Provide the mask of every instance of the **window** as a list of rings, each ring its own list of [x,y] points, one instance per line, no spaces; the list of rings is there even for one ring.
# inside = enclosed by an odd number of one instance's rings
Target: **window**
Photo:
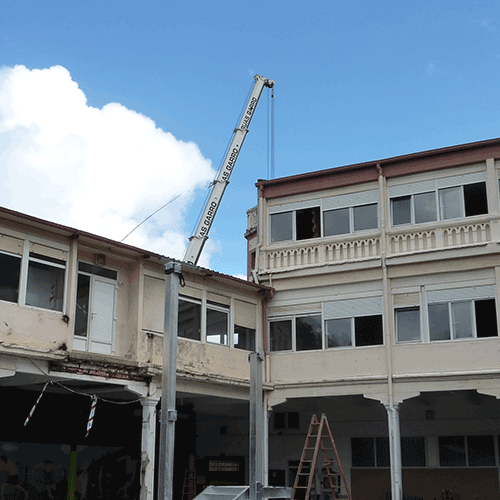
[[[383,339],[382,315],[374,315],[370,316],[360,316],[349,318],[326,319],[325,323],[325,327],[327,342],[327,348],[331,348],[351,346],[359,347],[366,346],[383,345]]]
[[[397,339],[399,342],[420,341],[420,307],[412,307],[410,308],[403,308],[395,310],[396,318]]]
[[[292,350],[292,320],[283,320],[281,321],[270,321],[270,341],[271,351],[275,351]]]
[[[418,224],[440,220],[444,220],[474,216],[488,213],[486,186],[486,182],[477,182],[469,184],[445,188],[403,196],[391,197],[392,219],[393,225]],[[436,208],[439,200],[439,210]]]
[[[378,228],[378,214],[377,212],[378,204],[371,204],[325,211],[323,213],[323,228],[324,236],[329,236],[345,234],[353,232]]]
[[[63,307],[63,297],[65,266],[65,262],[61,260],[30,252],[29,254],[28,271],[26,298],[26,305],[58,311],[62,311]]]
[[[273,429],[296,429],[300,428],[299,422],[300,424],[299,412],[273,412]]]
[[[487,435],[483,436],[443,436],[439,437],[439,453],[440,465],[444,467],[466,467],[495,466],[494,440],[492,435]]]
[[[66,257],[66,252],[36,243],[25,241],[5,235],[0,235],[0,300],[6,301],[39,308],[63,312]],[[25,248],[30,251],[25,253]],[[22,281],[21,276],[26,276]]]
[[[437,220],[436,199],[436,195],[434,191],[429,193],[424,193],[394,198],[392,200],[393,225],[410,224],[416,224],[435,221]]]
[[[353,467],[390,467],[390,458],[389,437],[379,437],[377,438],[351,438],[352,464]],[[403,467],[426,467],[425,448],[425,438],[421,437],[401,437],[401,458]]]
[[[207,302],[206,317],[206,338],[207,342],[223,345],[229,345],[229,331],[228,327],[229,321],[229,309],[222,305]]]
[[[318,350],[322,349],[321,315],[313,315],[311,316],[302,316],[291,319],[272,321],[270,323],[270,339],[271,351],[295,350],[299,351],[310,350]]]
[[[19,285],[21,265],[21,258],[17,256],[0,253],[0,300],[3,300],[16,303],[18,302],[19,292]]]
[[[256,333],[255,329],[248,328],[235,325],[234,330],[234,347],[240,349],[251,351],[255,351],[255,339]]]
[[[473,338],[481,338],[494,337],[498,336],[495,299],[479,299],[475,300],[443,303],[433,303],[428,305],[429,319],[429,335],[431,341]]]
[[[272,243],[281,241],[294,240],[298,241],[321,237],[348,234],[353,232],[374,229],[378,229],[378,203],[373,203],[325,210],[321,211],[320,206],[299,209],[270,214],[270,235]]]
[[[234,308],[234,347],[240,349],[251,351],[255,351],[256,346],[257,310],[257,304],[245,301],[235,298],[233,302]]]
[[[178,323],[178,336],[184,338],[201,341],[201,302],[186,298],[179,298]]]

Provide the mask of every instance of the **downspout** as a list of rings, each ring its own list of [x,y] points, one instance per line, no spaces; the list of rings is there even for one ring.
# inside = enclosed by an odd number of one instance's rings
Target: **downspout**
[[[386,407],[388,418],[390,452],[391,474],[391,491],[393,500],[402,500],[402,481],[400,436],[399,421],[399,405],[394,403],[393,370],[393,355],[391,329],[392,322],[391,319],[390,294],[389,281],[387,267],[387,245],[386,222],[388,219],[386,200],[387,200],[385,179],[381,165],[378,162],[376,166],[378,172],[381,220],[381,261],[383,277],[383,326],[385,339],[386,353],[387,379],[387,399],[388,403]]]

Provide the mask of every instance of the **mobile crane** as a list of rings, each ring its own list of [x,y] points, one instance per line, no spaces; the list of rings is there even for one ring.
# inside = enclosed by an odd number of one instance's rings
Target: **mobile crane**
[[[190,264],[196,265],[203,249],[205,243],[208,238],[208,234],[228,183],[247,133],[252,118],[264,87],[273,88],[275,82],[259,75],[254,75],[255,83],[242,117],[238,126],[234,131],[234,135],[231,143],[217,178],[213,183],[212,190],[209,197],[194,235],[190,237],[190,242],[182,260]]]

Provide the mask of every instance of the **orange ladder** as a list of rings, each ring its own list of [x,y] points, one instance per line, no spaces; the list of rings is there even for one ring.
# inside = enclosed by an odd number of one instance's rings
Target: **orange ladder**
[[[332,492],[333,499],[337,500],[337,495],[341,489],[343,484],[348,499],[352,500],[351,492],[344,473],[337,450],[326,415],[322,414],[319,421],[317,415],[313,414],[310,424],[294,483],[291,496],[291,500],[298,500],[297,494],[298,490],[305,490],[305,497],[301,496],[301,500],[309,500],[315,473],[315,469],[320,448],[321,449],[328,485]],[[328,457],[327,451],[333,451],[334,457]],[[334,470],[334,466],[338,467],[338,471]],[[323,442],[327,439],[327,445]]]
[[[194,457],[192,454],[189,459],[189,466],[187,470],[186,468],[183,486],[182,496],[182,500],[193,500],[196,496],[196,475],[194,461]]]

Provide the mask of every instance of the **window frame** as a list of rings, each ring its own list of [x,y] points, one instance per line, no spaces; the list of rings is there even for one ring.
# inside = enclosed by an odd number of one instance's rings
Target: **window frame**
[[[486,180],[477,180],[472,182],[458,183],[441,187],[437,186],[432,189],[427,188],[420,191],[407,194],[400,194],[389,198],[391,219],[391,227],[394,227],[425,224],[478,216],[488,215],[488,202]],[[483,184],[484,186],[486,213],[467,216],[466,198],[467,198],[465,191],[468,186]],[[415,201],[415,197],[421,195],[429,194],[434,192],[436,219],[431,221],[416,222]],[[451,217],[444,217],[445,204],[443,198],[446,191],[456,190],[459,189],[459,199],[458,199],[460,215]],[[410,198],[410,222],[394,223],[394,201],[404,198]]]
[[[0,299],[0,302],[14,304],[23,307],[60,314],[66,314],[67,306],[68,280],[68,259],[69,249],[62,246],[54,242],[45,241],[35,237],[12,236],[6,233],[1,233],[5,236],[19,240],[21,248],[19,249],[19,253],[14,253],[4,249],[0,249],[1,254],[19,259],[19,276],[17,292],[17,300],[13,301]],[[49,268],[60,269],[63,271],[60,298],[59,296],[60,304],[57,308],[50,308],[37,305],[28,304],[28,292],[30,285],[29,281],[30,269],[30,263],[34,263]],[[32,244],[59,252],[64,253],[64,259],[55,258],[44,254],[30,251]]]
[[[354,205],[342,206],[334,208],[324,209],[321,202],[316,205],[293,208],[289,210],[277,211],[269,214],[269,230],[268,232],[269,244],[277,244],[288,241],[293,241],[293,242],[314,240],[318,238],[335,237],[351,234],[378,230],[380,229],[379,202],[359,203]],[[318,209],[319,219],[317,226],[318,235],[310,238],[298,238],[297,219],[297,213],[306,210],[314,210]],[[331,212],[340,210],[348,210],[348,219],[349,231],[336,234],[326,234],[325,225],[325,214]],[[375,227],[356,229],[355,224],[355,215],[356,209],[373,206],[376,208],[376,223]],[[285,215],[286,214],[291,214],[291,229],[290,227],[291,238],[277,239],[273,239],[273,216]]]
[[[321,312],[312,312],[310,313],[302,313],[294,315],[289,315],[281,317],[269,318],[268,320],[269,346],[270,352],[276,353],[279,352],[315,352],[325,350],[325,337],[323,316]],[[319,317],[319,321],[321,330],[320,336],[321,340],[321,346],[317,349],[297,349],[297,320],[304,318],[311,318],[313,317]],[[290,320],[291,324],[290,332],[291,338],[291,349],[284,349],[274,350],[272,349],[271,328],[271,323],[285,322]]]
[[[384,346],[383,321],[383,313],[378,314],[373,314],[357,315],[340,317],[336,318],[332,318],[324,319],[324,332],[325,339],[324,343],[325,347],[325,350],[338,349],[356,348],[373,347],[377,347]],[[376,344],[371,344],[357,345],[356,338],[357,334],[356,329],[356,319],[361,318],[370,318],[373,317],[380,317],[381,325],[382,343]],[[329,341],[327,322],[334,321],[340,321],[346,320],[350,320],[350,335],[351,341],[350,345],[336,346],[328,346],[328,339]]]
[[[496,308],[496,298],[486,297],[484,298],[480,298],[432,302],[427,305],[428,313],[429,342],[439,342],[462,341],[479,340],[484,338],[488,339],[499,338],[498,325],[497,326],[497,336],[478,336],[478,330],[476,310],[476,303],[481,301],[492,300],[495,302],[495,310]],[[442,306],[446,304],[448,311],[448,323],[450,334],[450,338],[446,339],[431,339],[430,310],[431,306]],[[453,306],[457,304],[470,304],[469,308],[470,312],[471,326],[471,336],[462,337],[457,336],[456,327],[457,321],[454,320],[454,313]]]
[[[417,343],[421,343],[423,334],[422,329],[423,322],[422,319],[422,308],[418,305],[412,306],[394,307],[394,319],[395,331],[396,343],[401,344]],[[418,327],[419,335],[417,339],[401,340],[399,337],[399,330],[398,313],[403,312],[409,312],[412,311],[418,311],[418,317],[419,323]]]

